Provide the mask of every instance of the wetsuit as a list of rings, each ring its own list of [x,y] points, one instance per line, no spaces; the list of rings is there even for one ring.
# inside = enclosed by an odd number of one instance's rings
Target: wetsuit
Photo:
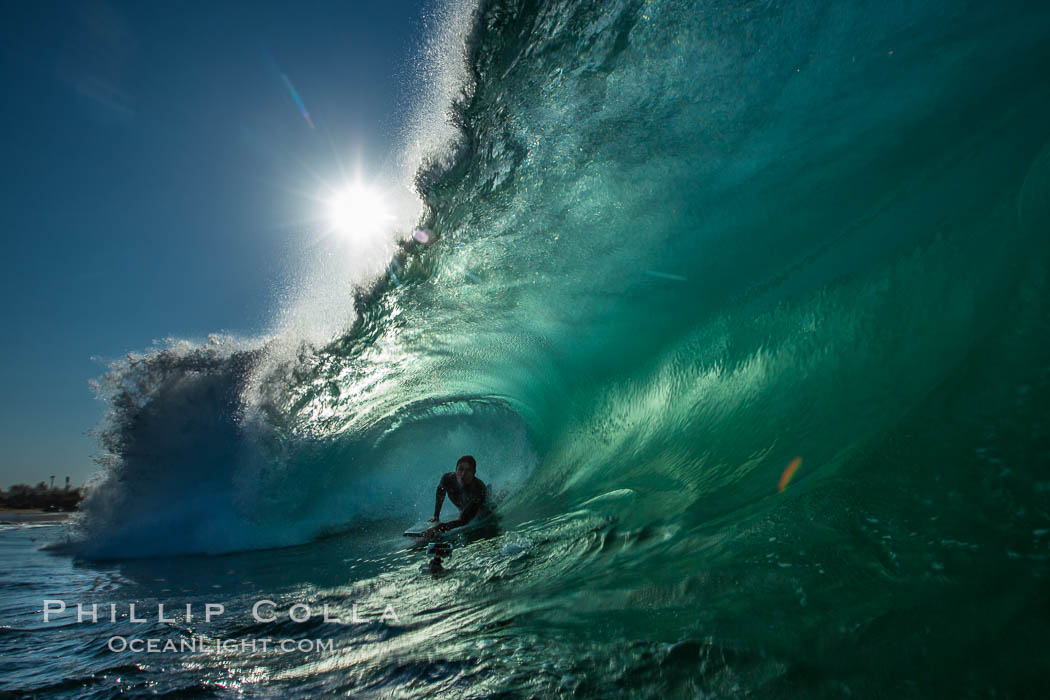
[[[470,522],[484,506],[486,495],[486,488],[484,483],[476,477],[467,487],[461,487],[454,472],[448,472],[443,475],[438,485],[436,495],[435,518],[439,517],[444,498],[446,494],[452,502],[460,511],[460,517],[456,520],[443,523],[438,526],[441,530],[445,530],[461,526]]]

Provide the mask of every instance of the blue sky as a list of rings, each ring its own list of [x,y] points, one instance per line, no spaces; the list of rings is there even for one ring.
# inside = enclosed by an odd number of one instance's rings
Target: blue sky
[[[423,0],[366,0],[350,2],[149,2],[21,3],[7,7],[0,31],[2,70],[0,229],[3,237],[0,276],[4,337],[0,347],[0,486],[70,475],[78,485],[93,472],[94,439],[86,434],[104,414],[86,382],[104,372],[106,362],[166,337],[201,338],[218,330],[249,337],[267,329],[290,250],[316,205],[305,195],[317,193],[317,176],[336,179],[340,161],[369,170],[383,168],[395,155],[413,77],[413,60],[423,36]],[[290,92],[289,81],[310,114],[310,126]]]

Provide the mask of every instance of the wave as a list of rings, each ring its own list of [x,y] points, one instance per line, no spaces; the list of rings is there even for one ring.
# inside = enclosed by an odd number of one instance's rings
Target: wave
[[[1047,258],[1047,132],[1050,98],[1044,86],[1046,9],[1026,5],[1023,14],[944,4],[873,9],[838,3],[718,5],[625,1],[612,3],[516,2],[451,5],[420,76],[436,75],[406,152],[433,241],[387,242],[382,264],[356,270],[357,299],[325,291],[322,305],[293,303],[285,318],[343,315],[333,325],[288,322],[268,340],[174,343],[114,365],[102,386],[114,410],[102,434],[104,477],[85,502],[79,524],[87,556],[117,556],[270,547],[302,542],[335,525],[426,512],[432,482],[462,453],[477,456],[480,476],[511,493],[508,523],[562,512],[603,494],[626,490],[639,495],[624,519],[678,519],[693,525],[746,510],[771,513],[784,467],[800,456],[799,493],[868,466],[864,456],[908,425],[972,425],[958,406],[929,413],[938,393],[1004,354],[1017,327],[1047,337],[1031,316],[1006,329],[1002,320],[1045,284]],[[1043,358],[1026,355],[1021,370],[1029,387],[1040,387]],[[882,467],[894,476],[932,467],[906,461]],[[374,277],[392,258],[397,276]],[[968,432],[955,431],[948,439],[970,445]]]

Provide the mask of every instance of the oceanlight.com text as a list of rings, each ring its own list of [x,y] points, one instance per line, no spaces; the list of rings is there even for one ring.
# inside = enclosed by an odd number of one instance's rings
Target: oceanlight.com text
[[[309,653],[334,651],[334,641],[330,639],[280,639],[268,638],[246,639],[219,639],[203,637],[199,636],[177,638],[130,638],[119,636],[110,637],[106,645],[109,650],[116,653],[200,653],[225,654],[269,652],[296,652]]]

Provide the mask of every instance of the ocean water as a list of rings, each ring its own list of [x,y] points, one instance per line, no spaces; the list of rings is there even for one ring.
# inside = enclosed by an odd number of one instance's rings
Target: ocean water
[[[99,386],[113,409],[99,437],[103,477],[71,526],[11,526],[1,532],[0,690],[72,697],[129,695],[439,697],[1045,697],[1050,688],[1050,55],[1050,4],[1043,2],[631,2],[486,2],[446,7],[420,69],[431,85],[406,149],[406,172],[420,195],[427,245],[410,239],[392,248],[387,273],[359,280],[358,291],[311,308],[308,288],[285,319],[337,304],[347,322],[308,333],[291,322],[266,339],[170,343],[115,364]],[[458,539],[445,576],[421,573],[424,555],[399,536],[429,511],[437,478],[467,452],[499,498],[498,526]],[[106,648],[112,638],[200,638],[330,640],[331,648],[137,653]],[[77,623],[72,608],[43,622],[46,599],[116,608],[115,619]],[[278,619],[259,623],[250,608],[269,599]],[[297,623],[287,614],[296,603],[309,606],[310,619]],[[360,609],[363,622],[324,622],[323,606],[344,621]],[[211,623],[200,619],[207,603],[225,606]],[[130,603],[149,612],[145,623],[130,622]],[[175,617],[160,623],[155,606],[166,603]]]

